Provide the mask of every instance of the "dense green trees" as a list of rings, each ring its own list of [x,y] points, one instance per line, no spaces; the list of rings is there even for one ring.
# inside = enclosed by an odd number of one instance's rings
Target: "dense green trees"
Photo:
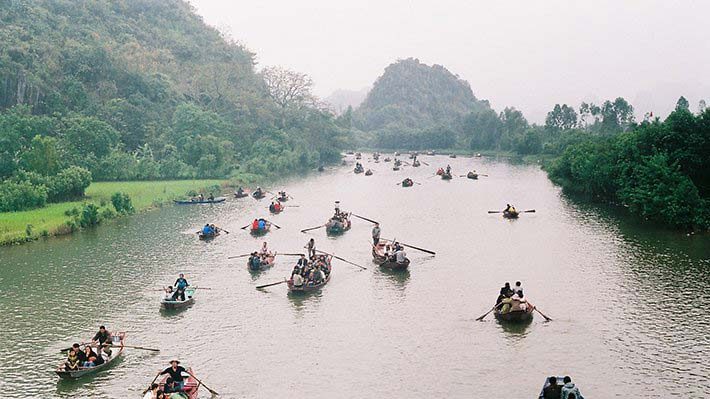
[[[350,127],[339,126],[335,117],[321,107],[310,92],[310,79],[305,75],[279,68],[267,68],[260,74],[255,71],[254,54],[204,24],[187,2],[179,0],[96,1],[90,0],[22,0],[7,2],[0,9],[0,138],[0,184],[8,184],[7,192],[19,193],[26,189],[24,182],[42,184],[61,178],[63,171],[74,175],[78,166],[98,180],[227,177],[238,170],[270,175],[308,170],[321,163],[336,161],[340,150],[349,140]],[[3,209],[21,209],[79,194],[84,191],[71,189],[60,196],[47,184],[47,197],[43,197],[41,187],[36,190],[37,201],[26,201],[26,206],[7,206]],[[284,84],[281,97],[276,91],[276,84]],[[287,84],[301,84],[296,92]]]

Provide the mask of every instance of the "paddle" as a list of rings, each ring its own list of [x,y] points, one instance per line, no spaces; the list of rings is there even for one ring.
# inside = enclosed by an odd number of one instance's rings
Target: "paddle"
[[[407,244],[400,242],[399,243],[400,245],[417,250],[433,255],[437,254],[435,252],[421,248],[417,247]],[[385,240],[390,241],[394,243],[395,242],[394,240],[390,240],[384,239]]]
[[[260,289],[265,288],[271,286],[278,285],[287,282],[287,280],[283,279],[285,280],[274,283],[267,284],[265,285],[257,286],[256,289]]]
[[[186,370],[187,373],[191,376],[200,384],[206,388],[211,394],[215,396],[219,396],[219,394],[215,391],[208,387],[201,381],[192,373],[191,372]]]
[[[323,251],[317,250],[315,251],[330,256],[331,256],[342,261],[358,267],[362,269],[363,270],[367,270],[367,268],[354,263],[333,254],[328,253]]]
[[[377,222],[375,221],[356,214],[352,213],[352,216],[358,217],[359,218],[370,222],[375,224],[379,222]]]
[[[251,226],[251,223],[245,226],[240,228],[241,229],[243,230]]]
[[[324,227],[325,227],[325,225],[322,225],[315,227],[301,230],[302,233],[306,233],[305,232],[317,229]]]
[[[224,233],[230,234],[230,232],[222,228],[218,227],[216,227],[219,232],[220,230],[226,232]]]
[[[496,305],[495,306],[483,315],[476,319],[474,320],[478,321],[481,321],[490,313],[495,310],[498,306],[502,304],[502,303]]]
[[[547,316],[540,311],[540,310],[536,308],[538,307],[534,307],[532,308],[536,311],[546,319],[547,322],[552,321],[552,319]]]
[[[250,255],[252,254],[242,254],[244,255],[232,256],[231,256],[226,259],[233,259],[245,257]]]
[[[157,352],[161,351],[158,349],[148,348],[137,346],[124,345],[125,348],[129,348],[134,349],[144,350]]]
[[[305,254],[299,253],[279,253],[279,255],[288,256],[299,256],[304,255],[305,257]]]
[[[536,211],[535,209],[532,209],[528,210],[521,211],[518,213],[535,213]],[[497,210],[490,211],[489,209],[488,213],[490,214],[495,213],[502,213],[505,211],[495,211]]]
[[[421,163],[427,166],[431,166],[429,164],[423,161],[420,161]]]
[[[278,229],[281,229],[281,227],[270,221],[265,219],[266,221],[270,223]]]
[[[158,379],[161,374],[161,372],[159,372],[154,379],[149,385],[147,389],[144,390],[142,394],[144,395],[152,388],[150,388],[153,384]]]

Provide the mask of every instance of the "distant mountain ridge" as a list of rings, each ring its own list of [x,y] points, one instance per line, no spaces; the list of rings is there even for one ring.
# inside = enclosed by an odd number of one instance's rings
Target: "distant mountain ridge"
[[[323,100],[330,106],[332,110],[338,114],[341,114],[346,111],[349,107],[356,108],[364,101],[370,89],[368,86],[359,90],[354,90],[340,89],[336,90]]]
[[[452,121],[472,112],[490,108],[489,103],[477,99],[467,81],[461,79],[442,66],[436,64],[429,66],[414,58],[408,58],[389,65],[376,81],[365,99],[355,113],[354,122],[358,128],[367,131],[398,127],[414,129],[420,129],[442,124],[450,125]]]

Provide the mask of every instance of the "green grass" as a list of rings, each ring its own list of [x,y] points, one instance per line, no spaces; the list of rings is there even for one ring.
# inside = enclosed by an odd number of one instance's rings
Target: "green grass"
[[[33,210],[18,212],[0,213],[0,245],[33,240],[43,235],[56,235],[68,233],[64,223],[71,218],[64,213],[74,207],[81,209],[84,203],[92,202],[99,205],[103,202],[112,208],[110,197],[117,192],[129,194],[136,212],[143,211],[158,206],[171,200],[185,197],[186,193],[191,190],[198,191],[205,188],[222,184],[224,180],[182,180],[178,181],[99,182],[93,183],[87,188],[85,199],[78,201],[50,204],[46,207]],[[31,235],[27,235],[27,225],[31,225]]]

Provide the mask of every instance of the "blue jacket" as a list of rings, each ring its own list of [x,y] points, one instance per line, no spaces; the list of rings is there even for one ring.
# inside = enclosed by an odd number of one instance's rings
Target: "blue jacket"
[[[178,288],[176,289],[183,289],[190,285],[189,284],[185,278],[178,278],[175,283],[174,285]]]

